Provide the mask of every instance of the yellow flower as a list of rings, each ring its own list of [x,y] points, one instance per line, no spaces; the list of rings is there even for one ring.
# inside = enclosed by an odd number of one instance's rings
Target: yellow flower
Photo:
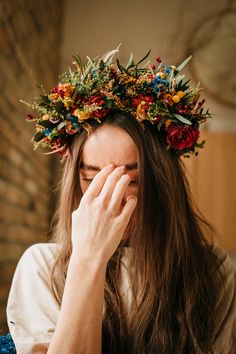
[[[122,74],[121,76],[120,74],[120,78],[119,80],[120,82],[125,84],[130,83],[134,83],[136,82],[136,78],[130,76],[126,74]]]
[[[74,115],[81,121],[83,121],[89,118],[90,117],[90,113],[88,112],[83,111],[79,111],[77,108],[73,113],[73,115]]]
[[[135,95],[135,91],[131,88],[129,88],[126,90],[126,94],[129,96],[134,96]]]
[[[171,120],[167,119],[164,123],[166,127],[166,128],[171,124]]]
[[[170,94],[164,93],[163,95],[163,99],[166,103],[167,104],[171,106],[173,106],[172,96]]]
[[[136,84],[139,84],[147,82],[147,83],[152,81],[151,80],[148,76],[149,75],[143,75],[141,76],[137,79]]]
[[[175,103],[179,103],[180,99],[181,99],[179,95],[174,95],[172,98],[173,102]]]
[[[179,91],[178,90],[177,95],[181,98],[185,96],[185,92],[183,91]]]
[[[137,108],[136,113],[136,118],[138,122],[141,122],[147,118],[147,116],[146,112],[142,107],[142,103],[140,103]]]
[[[107,91],[112,91],[115,80],[113,80],[115,79],[111,80],[104,86],[104,90]]]
[[[73,106],[73,100],[69,99],[71,98],[66,97],[66,98],[61,101],[64,103],[64,104],[67,110],[69,109],[72,104]]]
[[[160,76],[163,80],[164,79],[166,78],[166,74],[162,72],[158,72],[156,75],[156,76]]]
[[[51,117],[47,114],[43,115],[42,119],[45,120],[49,120],[50,118]]]

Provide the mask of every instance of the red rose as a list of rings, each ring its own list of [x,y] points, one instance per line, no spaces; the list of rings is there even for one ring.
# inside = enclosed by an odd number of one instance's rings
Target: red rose
[[[138,107],[140,103],[142,104],[142,108],[148,110],[151,104],[155,103],[155,98],[152,96],[145,96],[141,94],[140,94],[137,96],[132,98],[131,101],[131,105],[136,108]]]
[[[102,118],[108,114],[110,110],[110,109],[106,107],[103,107],[106,104],[106,103],[102,97],[98,95],[92,97],[87,101],[87,105],[91,105],[96,104],[98,106],[103,108],[98,109],[92,112],[93,115],[98,118]]]
[[[167,143],[173,147],[175,149],[179,150],[183,150],[187,148],[190,148],[197,140],[199,136],[199,130],[196,130],[190,126],[186,126],[170,125],[167,131],[167,135],[166,139]]]
[[[64,89],[63,91],[59,85],[58,84],[55,88],[51,89],[52,94],[53,93],[57,93],[63,100],[65,95]]]
[[[160,114],[158,115],[152,120],[154,123],[154,124],[158,124],[162,118],[162,115]]]

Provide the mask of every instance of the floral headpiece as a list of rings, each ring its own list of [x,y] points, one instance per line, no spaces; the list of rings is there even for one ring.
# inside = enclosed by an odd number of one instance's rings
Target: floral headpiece
[[[42,94],[33,105],[21,100],[25,104],[38,111],[39,115],[35,116],[28,114],[27,120],[36,122],[36,132],[32,139],[35,149],[40,145],[52,151],[48,153],[59,152],[61,155],[65,155],[74,135],[80,133],[84,128],[90,135],[91,129],[90,121],[95,120],[101,123],[102,119],[114,110],[128,113],[135,118],[145,130],[144,121],[148,121],[156,127],[157,133],[162,134],[168,149],[174,149],[180,156],[189,157],[193,154],[198,155],[197,148],[203,148],[205,140],[197,144],[199,136],[199,125],[211,117],[208,109],[204,111],[203,107],[205,100],[199,100],[199,87],[193,88],[188,84],[190,80],[183,82],[184,76],[179,73],[191,58],[190,57],[177,67],[171,65],[167,67],[162,63],[160,57],[156,58],[157,65],[151,65],[147,63],[143,66],[139,66],[148,56],[150,52],[139,62],[135,64],[132,53],[128,63],[124,68],[118,60],[112,62],[114,56],[119,50],[118,48],[104,54],[102,57],[92,60],[88,57],[88,62],[84,68],[79,55],[74,56],[76,69],[60,76],[58,85],[47,94],[41,85]]]

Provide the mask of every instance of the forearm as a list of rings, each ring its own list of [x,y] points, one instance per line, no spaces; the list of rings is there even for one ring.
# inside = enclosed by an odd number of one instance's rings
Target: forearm
[[[60,353],[67,354],[101,354],[101,348],[103,309],[106,266],[105,262],[72,256],[68,268],[67,275],[59,318],[56,327],[52,340],[47,353],[50,354],[56,354]]]

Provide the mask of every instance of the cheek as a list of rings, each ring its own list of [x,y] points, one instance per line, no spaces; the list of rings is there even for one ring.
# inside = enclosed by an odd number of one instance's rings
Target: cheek
[[[138,189],[137,185],[132,185],[131,183],[130,187],[129,185],[126,191],[125,196],[126,197],[127,197],[131,195],[133,195],[137,196],[138,194]]]
[[[87,181],[83,181],[80,177],[80,185],[82,193],[83,195],[88,188],[89,186],[89,184]]]

